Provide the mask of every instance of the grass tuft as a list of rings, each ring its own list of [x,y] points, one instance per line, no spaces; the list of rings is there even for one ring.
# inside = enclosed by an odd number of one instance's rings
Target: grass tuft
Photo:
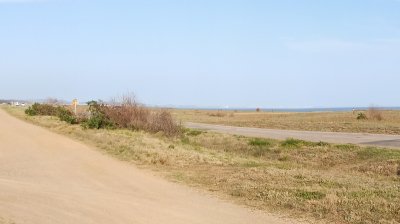
[[[319,200],[323,199],[326,195],[326,194],[316,191],[307,191],[301,190],[295,193],[296,197],[306,200]]]
[[[301,140],[290,138],[288,139],[287,139],[281,143],[281,146],[288,148],[297,148],[302,146],[305,142],[302,140]]]

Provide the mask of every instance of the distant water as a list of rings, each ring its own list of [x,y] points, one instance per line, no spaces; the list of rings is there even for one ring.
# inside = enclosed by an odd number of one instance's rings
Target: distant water
[[[355,110],[367,110],[370,108],[368,107],[353,107],[355,108],[349,107],[335,107],[331,108],[260,108],[261,111],[266,112],[343,112]],[[181,109],[202,110],[210,110],[231,111],[235,111],[233,110],[242,111],[254,111],[257,109],[255,108],[193,108],[188,107],[186,108],[178,108]],[[376,109],[385,110],[400,110],[400,107],[375,107]]]

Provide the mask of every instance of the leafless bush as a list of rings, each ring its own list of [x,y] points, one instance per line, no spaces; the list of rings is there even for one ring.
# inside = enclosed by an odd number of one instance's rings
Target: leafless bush
[[[169,136],[173,136],[179,134],[181,130],[181,129],[175,122],[170,112],[166,111],[167,110],[163,110],[161,111],[157,111],[150,114],[147,125],[147,129],[152,132],[158,132],[162,131],[165,134]]]
[[[368,117],[371,119],[380,121],[384,119],[383,118],[382,111],[379,109],[374,107],[370,107],[368,110]]]
[[[139,105],[131,104],[133,105],[129,105],[111,106],[105,107],[105,113],[108,118],[114,123],[116,127],[121,128],[135,129],[136,130],[143,129],[146,127],[148,116],[149,118],[150,111],[146,108],[138,106]]]
[[[179,125],[175,122],[172,116],[169,112],[165,110],[159,111],[154,111],[137,102],[133,94],[127,94],[117,99],[112,100],[111,105],[106,106],[102,106],[101,109],[105,115],[113,124],[117,128],[123,128],[135,130],[143,130],[155,133],[156,132],[162,132],[166,135],[171,136],[179,134],[181,129]]]

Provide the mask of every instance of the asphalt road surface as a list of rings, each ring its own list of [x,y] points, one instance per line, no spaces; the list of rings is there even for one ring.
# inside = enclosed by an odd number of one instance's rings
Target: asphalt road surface
[[[206,130],[229,134],[233,134],[251,137],[269,138],[283,140],[288,138],[292,138],[315,142],[323,141],[324,142],[339,144],[352,144],[376,146],[394,148],[400,149],[400,135],[394,135],[371,134],[361,133],[351,133],[329,132],[305,131],[288,130],[268,129],[259,128],[239,127],[219,125],[196,123],[188,122],[184,125],[189,128]]]
[[[63,136],[55,134],[42,128],[29,124],[10,116],[0,109],[0,220],[11,220],[17,224],[30,223],[47,224],[73,224],[81,223],[88,224],[129,224],[136,223],[157,224],[220,223],[294,223],[274,215],[255,211],[224,201],[184,186],[169,182],[149,172],[137,168],[131,164],[119,161],[96,150]]]

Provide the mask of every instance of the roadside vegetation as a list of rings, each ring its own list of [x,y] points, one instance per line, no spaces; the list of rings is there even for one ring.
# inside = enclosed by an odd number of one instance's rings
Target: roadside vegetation
[[[165,110],[152,110],[136,102],[133,97],[124,96],[121,102],[115,103],[108,105],[104,103],[95,101],[91,101],[87,103],[88,106],[80,109],[79,113],[74,114],[69,106],[63,106],[46,103],[42,104],[36,103],[25,110],[25,114],[32,116],[49,116],[58,117],[60,121],[64,121],[70,124],[80,124],[83,128],[94,129],[117,129],[142,130],[153,133],[161,133],[167,136],[175,136],[180,134],[182,130],[181,126],[176,123],[170,113]]]
[[[78,119],[74,115],[72,111],[65,107],[61,106],[56,106],[48,104],[43,104],[35,103],[27,109],[25,111],[26,114],[30,116],[39,116],[37,115],[44,116],[53,116],[57,117],[62,121],[64,121],[70,124],[76,124],[78,123]]]
[[[284,141],[229,135],[186,129],[172,137],[163,134],[141,130],[132,131],[128,128],[100,129],[87,129],[79,125],[71,125],[52,116],[26,116],[20,108],[6,107],[8,112],[18,117],[89,144],[121,160],[131,162],[140,167],[154,170],[172,180],[209,191],[219,196],[256,209],[285,214],[319,223],[333,222],[338,223],[400,223],[400,151],[373,147],[361,147],[353,145],[334,145],[323,142],[315,143],[294,139],[288,139]]]
[[[195,122],[213,124],[229,125],[234,126],[293,130],[322,131],[341,132],[364,133],[391,134],[400,134],[400,111],[384,111],[372,107],[365,111],[335,112],[311,112],[303,113],[285,112],[227,111],[188,110],[173,110],[172,113],[175,118],[184,122]]]

